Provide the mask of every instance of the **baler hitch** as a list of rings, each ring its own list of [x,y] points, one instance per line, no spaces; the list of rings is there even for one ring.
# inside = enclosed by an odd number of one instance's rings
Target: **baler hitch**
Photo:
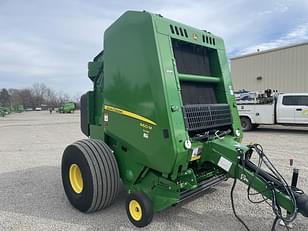
[[[302,214],[303,216],[308,217],[308,196],[301,190],[296,187],[298,174],[297,176],[293,174],[293,182],[290,186],[274,166],[267,156],[264,154],[263,149],[258,143],[253,145],[249,145],[249,150],[244,154],[241,149],[237,149],[240,155],[240,159],[235,170],[235,180],[231,191],[232,207],[235,215],[245,227],[248,231],[249,230],[247,226],[237,215],[234,209],[233,192],[236,182],[236,177],[248,185],[247,192],[248,200],[253,203],[267,202],[269,199],[273,202],[267,204],[271,206],[276,217],[271,230],[275,230],[276,223],[280,220],[285,224],[291,223],[296,217],[298,212]],[[251,159],[253,153],[258,154],[258,165],[254,164]],[[259,201],[250,200],[252,195],[261,195],[263,199]],[[287,215],[283,215],[282,208],[287,209]],[[262,168],[262,164],[264,164],[270,172],[266,171]],[[258,193],[251,193],[250,190],[253,187]]]

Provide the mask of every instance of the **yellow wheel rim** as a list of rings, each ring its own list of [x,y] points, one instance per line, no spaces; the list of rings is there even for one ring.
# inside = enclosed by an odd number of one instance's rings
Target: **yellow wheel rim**
[[[69,169],[69,178],[71,186],[74,191],[74,192],[78,194],[82,192],[83,188],[83,180],[81,172],[79,166],[76,164],[72,164]]]
[[[131,200],[129,204],[129,211],[132,218],[136,221],[140,221],[142,217],[142,210],[140,204],[135,200]]]

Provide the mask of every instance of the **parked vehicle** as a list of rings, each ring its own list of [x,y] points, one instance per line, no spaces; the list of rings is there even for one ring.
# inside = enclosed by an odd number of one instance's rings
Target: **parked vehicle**
[[[282,94],[275,94],[271,96],[267,96],[247,101],[238,100],[237,105],[241,121],[241,125],[244,131],[247,131],[257,127],[262,124],[272,125],[276,124],[283,125],[308,125],[308,93],[286,93]]]
[[[3,107],[0,107],[0,117],[4,117],[6,115],[5,111]]]
[[[76,106],[75,103],[71,102],[66,102],[68,103],[64,103],[61,107],[60,106],[57,112],[62,113],[71,113],[75,111],[76,110]]]
[[[12,112],[11,107],[2,107],[2,111],[4,111],[4,114],[7,115],[11,113]]]

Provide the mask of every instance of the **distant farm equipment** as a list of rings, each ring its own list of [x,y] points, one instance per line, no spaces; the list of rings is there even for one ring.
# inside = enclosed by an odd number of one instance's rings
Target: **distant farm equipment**
[[[14,107],[14,111],[20,113],[25,111],[24,106],[22,105],[17,105]]]
[[[4,107],[0,107],[0,117],[3,117],[12,113],[13,112],[17,112],[19,113],[24,111],[24,109],[23,105],[14,105],[16,106]]]
[[[3,107],[0,107],[0,117],[4,117],[5,116],[5,112]]]
[[[76,104],[73,102],[68,102],[66,103],[65,103],[61,106],[59,108],[57,111],[57,112],[62,113],[73,113],[76,109]]]

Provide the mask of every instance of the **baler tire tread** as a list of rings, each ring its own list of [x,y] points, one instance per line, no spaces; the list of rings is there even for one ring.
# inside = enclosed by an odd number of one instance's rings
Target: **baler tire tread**
[[[107,155],[107,158],[110,160],[107,162],[111,163],[110,167],[113,169],[110,171],[109,172],[111,177],[112,187],[111,187],[112,189],[110,195],[110,203],[114,200],[117,195],[119,191],[119,180],[120,178],[118,168],[115,157],[114,157],[112,153],[111,155]],[[91,140],[96,143],[103,153],[104,152],[111,152],[110,148],[106,145],[101,145],[101,142],[98,140]],[[103,204],[100,206],[103,207]]]
[[[92,159],[92,164],[94,165],[94,169],[96,177],[96,182],[94,183],[93,181],[94,191],[96,192],[96,196],[93,196],[92,202],[91,206],[87,212],[91,212],[98,211],[98,200],[102,200],[103,196],[102,187],[103,189],[103,183],[107,181],[108,181],[103,173],[105,170],[103,167],[104,165],[99,154],[96,154],[100,152],[92,145],[92,148],[90,145],[91,140],[80,140],[82,141],[77,141],[84,145],[92,151],[87,152],[90,155],[94,154],[93,155],[91,159]]]
[[[112,153],[111,149],[106,144],[99,140],[93,139],[89,139],[90,143],[91,141],[94,146],[96,143],[97,147],[101,151],[97,153],[104,153],[107,155],[99,155],[102,159],[102,161],[106,167],[103,169],[107,170],[105,172],[107,180],[109,174],[109,184],[107,182],[107,189],[108,187],[109,189],[107,193],[106,191],[106,199],[104,203],[101,203],[97,210],[99,210],[108,206],[113,202],[118,193],[119,183],[120,179],[119,172],[116,160]],[[109,188],[108,185],[110,186]]]
[[[106,198],[104,201],[104,203],[100,203],[100,204],[98,208],[99,210],[112,203],[117,193],[114,189],[114,185],[117,184],[118,181],[114,175],[114,171],[117,170],[112,168],[112,161],[110,157],[111,155],[106,154],[108,155],[104,156],[101,156],[101,158],[104,158],[103,163],[109,163],[109,165],[107,165],[108,171],[105,171],[106,177],[108,173],[110,178],[109,182],[110,188],[109,192],[110,193],[106,192]],[[106,148],[100,141],[96,140],[91,140],[95,146],[100,150],[100,153],[106,152],[104,153],[112,152]]]
[[[106,192],[103,192],[103,196],[100,198],[100,202],[94,207],[94,211],[98,211],[109,206],[114,200],[118,192],[114,190],[115,186],[113,185],[118,185],[119,183],[119,174],[114,174],[119,172],[116,163],[116,161],[112,154],[112,152],[108,146],[106,144],[99,140],[91,139],[86,140],[93,146],[96,147],[98,156],[101,160],[102,165],[100,166],[102,167],[104,171],[99,173],[104,176],[104,177],[106,184]],[[113,168],[109,167],[111,166],[116,166]]]
[[[101,175],[104,176],[102,182],[102,187],[106,188],[106,193],[104,193],[102,192],[102,196],[99,198],[97,198],[96,203],[95,209],[98,211],[104,207],[103,205],[109,200],[107,198],[109,189],[108,185],[110,185],[110,179],[108,179],[107,174],[108,176],[108,172],[110,172],[109,168],[106,164],[106,159],[101,155],[99,155],[99,159],[101,160],[101,165],[100,172],[101,170]],[[97,152],[99,153],[100,152],[99,148],[95,144]],[[94,140],[89,140],[89,142],[92,142]],[[95,145],[93,144],[92,144],[93,146]],[[105,186],[104,184],[105,182]],[[100,189],[102,190],[102,188]],[[97,200],[99,199],[99,201]]]
[[[119,176],[119,172],[116,160],[111,150],[106,144],[99,140],[89,139],[84,139],[75,142],[67,147],[63,153],[62,164],[62,179],[66,194],[69,200],[74,207],[83,212],[89,213],[98,211],[110,205],[114,200],[118,193],[120,177]],[[68,180],[68,173],[69,165],[74,163],[78,164],[80,167],[83,180],[87,180],[89,182],[84,182],[84,187],[82,192],[78,194],[72,190],[70,183]]]
[[[85,150],[83,153],[87,155],[89,157],[86,159],[90,159],[87,164],[88,164],[91,170],[91,173],[93,182],[93,194],[91,202],[91,204],[87,210],[83,212],[90,213],[96,211],[94,210],[93,209],[93,203],[94,199],[98,197],[98,178],[97,169],[98,167],[96,162],[95,161],[95,156],[93,155],[91,155],[91,148],[89,151],[89,148],[80,140],[75,143],[78,147],[79,145],[79,149],[81,148]]]
[[[67,183],[68,176],[66,167],[66,162],[77,164],[81,171],[83,180],[85,180],[90,174],[91,176],[90,181],[92,182],[92,186],[96,180],[96,175],[92,174],[94,172],[94,165],[92,164],[92,160],[84,146],[78,142],[75,142],[67,147],[64,152],[62,160],[62,179],[65,191],[68,198],[72,205],[79,210],[83,212],[88,212],[91,205],[92,201],[89,195],[93,198],[96,194],[95,189],[91,190],[88,188],[83,188],[81,193],[77,195],[74,192],[71,188],[69,179]],[[69,150],[73,148],[74,149],[78,149],[79,154],[73,153]],[[88,172],[83,169],[88,168]],[[79,161],[81,157],[82,161]]]

